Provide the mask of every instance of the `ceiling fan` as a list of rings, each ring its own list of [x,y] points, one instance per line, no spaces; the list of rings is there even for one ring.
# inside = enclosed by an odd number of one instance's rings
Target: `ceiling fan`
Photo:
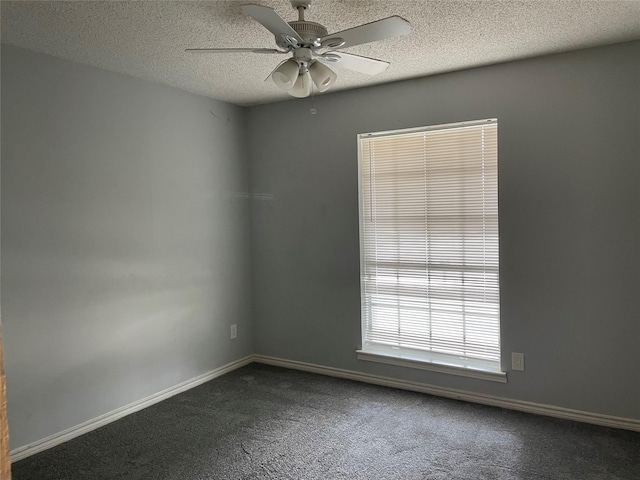
[[[325,91],[337,80],[337,74],[326,65],[334,64],[358,72],[372,75],[382,72],[389,66],[389,62],[343,52],[338,50],[353,46],[408,34],[412,31],[409,22],[398,16],[393,16],[331,34],[327,30],[323,25],[305,20],[305,11],[310,8],[311,0],[290,0],[293,7],[298,11],[299,20],[287,22],[271,8],[258,5],[242,5],[242,11],[261,24],[275,36],[275,42],[278,48],[194,48],[185,50],[190,53],[227,53],[292,54],[291,57],[281,62],[269,76],[277,87],[295,97],[303,98],[310,95],[313,83],[321,93]]]

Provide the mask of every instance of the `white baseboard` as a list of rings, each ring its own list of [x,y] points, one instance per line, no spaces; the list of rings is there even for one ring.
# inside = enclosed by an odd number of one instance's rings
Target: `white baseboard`
[[[60,444],[96,429],[176,395],[253,362],[253,356],[251,355],[223,366],[142,399],[60,432],[33,443],[15,449],[10,452],[11,461],[15,462]]]
[[[367,383],[423,393],[481,404],[604,426],[640,432],[640,420],[606,415],[523,401],[418,383],[330,367],[260,355],[250,355],[152,395],[38,441],[15,449],[10,452],[11,461],[15,462],[48,449],[91,431],[218,377],[254,362],[363,382]]]
[[[635,431],[640,431],[640,420],[606,415],[512,399],[455,389],[440,387],[422,383],[407,381],[352,371],[260,355],[253,355],[254,362],[315,373],[335,377],[348,379],[373,384],[418,392],[475,403],[542,415],[610,427]]]

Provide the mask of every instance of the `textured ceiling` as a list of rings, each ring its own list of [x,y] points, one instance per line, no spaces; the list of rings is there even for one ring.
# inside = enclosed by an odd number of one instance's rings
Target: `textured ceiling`
[[[1,2],[2,42],[164,84],[240,105],[266,103],[291,98],[265,79],[282,58],[278,55],[239,54],[195,55],[184,53],[185,48],[274,47],[273,35],[241,11],[241,5],[252,3],[272,7],[287,21],[296,20],[297,14],[287,0],[241,0],[237,1],[77,1]],[[439,1],[352,1],[314,0],[305,19],[323,24],[331,33],[393,15],[400,15],[413,25],[412,35],[349,48],[344,51],[390,61],[388,70],[374,77],[334,67],[339,78],[329,92],[564,51],[631,40],[640,39],[640,0],[542,1],[497,0]]]

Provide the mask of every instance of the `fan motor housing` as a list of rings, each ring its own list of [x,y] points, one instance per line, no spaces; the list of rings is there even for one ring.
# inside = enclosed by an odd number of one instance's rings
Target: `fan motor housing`
[[[326,28],[320,24],[314,22],[304,21],[293,21],[288,23],[305,42],[312,43],[316,42],[319,39],[326,36],[328,32]]]

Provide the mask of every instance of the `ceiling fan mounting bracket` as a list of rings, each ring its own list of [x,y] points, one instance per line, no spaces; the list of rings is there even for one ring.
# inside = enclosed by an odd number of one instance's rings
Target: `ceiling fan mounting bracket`
[[[291,0],[292,7],[297,10],[297,9],[302,8],[306,10],[310,8],[311,4],[311,0]]]

